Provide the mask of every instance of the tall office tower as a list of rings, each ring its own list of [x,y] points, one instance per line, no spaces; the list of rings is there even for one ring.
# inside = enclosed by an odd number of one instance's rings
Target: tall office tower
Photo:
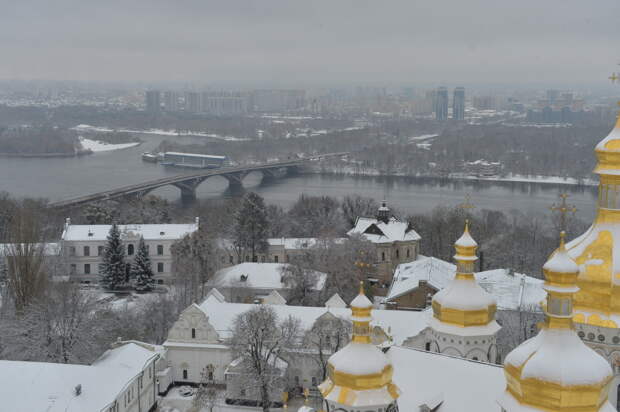
[[[167,112],[176,112],[179,110],[179,106],[178,102],[179,98],[178,93],[174,91],[166,91],[164,94],[164,107]]]
[[[442,121],[448,119],[448,91],[446,87],[439,87],[436,94],[434,107],[435,115],[436,120],[440,120]]]
[[[197,92],[185,92],[185,111],[191,113],[199,113],[201,108],[200,100],[200,94]]]
[[[453,109],[452,118],[455,120],[465,120],[465,89],[462,87],[458,87],[454,89],[453,100]]]
[[[156,90],[150,90],[145,92],[145,104],[147,112],[155,113],[161,111],[160,91]]]
[[[547,98],[549,104],[552,105],[554,105],[558,99],[560,92],[559,90],[551,89],[546,91],[546,100]]]

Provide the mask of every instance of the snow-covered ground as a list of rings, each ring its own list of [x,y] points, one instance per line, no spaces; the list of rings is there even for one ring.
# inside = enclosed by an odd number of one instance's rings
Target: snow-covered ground
[[[81,136],[79,138],[81,144],[84,149],[89,150],[93,152],[103,152],[124,149],[137,146],[141,144],[141,142],[134,142],[117,144],[113,144],[96,140],[87,139]]]

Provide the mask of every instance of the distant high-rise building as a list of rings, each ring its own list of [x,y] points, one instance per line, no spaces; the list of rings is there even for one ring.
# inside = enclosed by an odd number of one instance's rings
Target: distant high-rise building
[[[435,99],[434,108],[436,121],[437,120],[443,121],[448,119],[448,91],[446,87],[439,87],[436,92]]]
[[[199,113],[201,110],[200,97],[200,93],[196,92],[185,92],[185,111],[191,113]]]
[[[179,96],[177,92],[171,91],[166,91],[164,94],[164,107],[166,111],[171,112],[176,112],[179,110],[179,106],[178,102],[179,100]]]
[[[452,118],[455,120],[465,120],[465,89],[462,87],[458,87],[454,89],[453,100],[453,111]]]
[[[150,90],[146,91],[145,98],[145,104],[147,112],[155,113],[161,111],[160,91],[156,90]]]
[[[303,108],[305,105],[305,90],[276,90],[271,89],[267,90],[255,90],[252,94],[252,106],[253,110],[261,112],[280,112],[296,110]]]
[[[497,99],[493,96],[474,96],[473,99],[473,107],[479,110],[492,110],[497,108]]]
[[[560,92],[559,90],[551,89],[546,91],[546,97],[550,105],[554,105],[560,94]]]

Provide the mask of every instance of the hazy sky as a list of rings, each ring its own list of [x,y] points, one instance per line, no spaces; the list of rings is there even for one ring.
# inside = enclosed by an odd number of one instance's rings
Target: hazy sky
[[[620,0],[253,0],[0,0],[0,79],[21,79],[184,81],[262,83],[411,82],[569,82],[596,82],[620,68]]]

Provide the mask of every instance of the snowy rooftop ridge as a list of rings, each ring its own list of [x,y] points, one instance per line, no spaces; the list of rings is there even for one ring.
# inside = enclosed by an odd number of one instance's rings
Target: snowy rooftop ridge
[[[349,236],[356,234],[362,235],[371,242],[376,243],[387,243],[397,241],[406,241],[421,240],[420,235],[410,227],[409,223],[397,220],[393,217],[386,223],[375,218],[362,217],[358,217],[354,227],[346,234]]]
[[[497,300],[498,310],[515,310],[519,309],[538,310],[539,304],[547,296],[542,287],[544,281],[525,275],[517,273],[512,274],[506,269],[495,269],[486,271],[475,273],[477,283]],[[396,268],[393,280],[385,300],[390,301],[408,293],[418,287],[421,281],[425,281],[438,290],[446,287],[454,277],[456,266],[448,262],[432,257],[420,257],[418,260],[400,265]]]
[[[280,263],[264,263],[246,262],[219,270],[208,283],[209,285],[217,288],[238,287],[244,287],[258,289],[287,289],[288,287],[284,281],[283,276],[283,271],[291,265]],[[314,290],[322,290],[325,284],[327,276],[325,273],[315,271],[316,282],[314,286]]]
[[[117,225],[122,238],[138,238],[141,236],[146,240],[174,240],[179,239],[198,230],[200,224],[196,221],[195,223],[185,224],[137,224]],[[74,225],[69,222],[65,227],[61,239],[64,241],[104,241],[106,240],[112,225]]]

